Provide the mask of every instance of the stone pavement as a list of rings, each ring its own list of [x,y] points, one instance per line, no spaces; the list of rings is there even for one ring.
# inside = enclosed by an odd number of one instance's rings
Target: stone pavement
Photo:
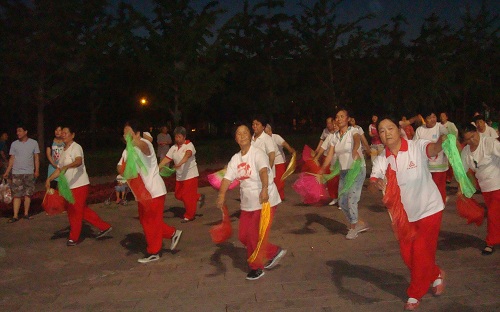
[[[207,186],[199,191],[207,196],[206,205],[199,213],[204,214],[191,223],[181,224],[179,216],[183,209],[172,193],[167,195],[165,221],[184,231],[176,252],[169,251],[170,241],[166,239],[161,260],[147,264],[136,263],[145,250],[145,241],[137,216],[137,205],[133,200],[126,206],[97,204],[91,207],[104,219],[112,223],[114,228],[109,237],[97,240],[92,237],[98,230],[85,226],[83,231],[84,241],[76,247],[66,247],[68,220],[65,214],[50,217],[41,212],[31,220],[22,220],[13,224],[6,224],[7,219],[0,219],[0,311],[324,311],[402,311],[410,274],[400,258],[397,242],[393,235],[385,208],[381,204],[381,196],[364,190],[360,204],[360,216],[370,224],[370,230],[351,241],[344,239],[347,231],[343,214],[337,207],[303,205],[290,186],[298,175],[293,175],[287,180],[286,201],[279,206],[271,234],[271,241],[288,249],[288,253],[277,267],[268,271],[260,280],[245,281],[247,270],[245,251],[235,235],[223,245],[213,244],[208,233],[209,228],[220,221],[221,214],[215,207],[216,191]],[[481,256],[480,249],[484,246],[485,226],[466,225],[454,208],[456,185],[449,187],[450,199],[445,210],[437,255],[438,264],[447,272],[447,289],[441,297],[435,298],[428,294],[423,299],[420,311],[500,311],[500,250],[490,256]],[[238,190],[229,191],[228,205],[232,218],[233,231],[237,234],[238,206]],[[475,195],[481,203],[482,196]]]

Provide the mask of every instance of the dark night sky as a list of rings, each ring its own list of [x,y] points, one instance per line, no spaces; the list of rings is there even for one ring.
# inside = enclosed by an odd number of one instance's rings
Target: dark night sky
[[[405,30],[407,31],[407,39],[414,39],[419,33],[420,28],[425,18],[431,15],[432,12],[436,13],[440,18],[448,21],[452,27],[456,28],[460,27],[460,16],[464,13],[467,6],[470,6],[473,12],[477,12],[480,7],[481,0],[346,0],[339,6],[338,15],[339,22],[343,22],[353,20],[357,17],[367,14],[372,13],[376,14],[376,18],[365,23],[364,26],[368,29],[377,27],[385,23],[389,23],[391,17],[401,13],[407,18],[409,25]],[[243,0],[218,0],[222,7],[229,10],[224,19],[242,10],[243,4]],[[155,7],[150,0],[123,0],[130,3],[137,9],[147,15]],[[299,0],[287,0],[285,6],[284,10],[290,14],[296,14],[300,13],[301,9],[297,4]],[[493,13],[499,13],[500,9],[500,1],[489,0],[487,4],[488,9]],[[194,7],[202,8],[209,1],[207,0],[192,1]],[[312,0],[302,0],[309,6],[317,1]],[[249,0],[250,5],[261,2],[257,0]]]

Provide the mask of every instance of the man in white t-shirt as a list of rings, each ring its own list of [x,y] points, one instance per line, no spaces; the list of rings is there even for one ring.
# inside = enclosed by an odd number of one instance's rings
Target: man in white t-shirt
[[[11,144],[9,163],[7,168],[3,176],[4,179],[8,178],[12,168],[12,186],[13,204],[14,216],[7,222],[12,223],[19,220],[19,213],[21,202],[21,198],[24,198],[24,214],[23,218],[30,220],[29,212],[31,199],[35,189],[35,180],[39,175],[39,154],[40,152],[38,142],[28,137],[28,131],[26,127],[21,125],[17,127],[16,131],[18,139]]]
[[[275,162],[276,152],[278,148],[277,144],[273,141],[272,137],[264,132],[265,127],[269,121],[262,114],[253,118],[252,124],[252,128],[254,132],[251,142],[252,146],[258,147],[264,151],[269,158],[269,163],[273,171],[273,174],[275,174],[275,168],[274,164]]]

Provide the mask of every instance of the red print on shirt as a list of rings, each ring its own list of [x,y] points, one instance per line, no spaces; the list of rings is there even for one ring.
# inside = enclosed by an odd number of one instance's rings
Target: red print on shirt
[[[237,179],[240,180],[244,180],[250,178],[251,172],[252,174],[251,170],[250,165],[244,162],[242,163],[240,163],[237,167],[237,171],[238,175]]]
[[[407,169],[412,169],[417,167],[415,163],[412,161],[410,161],[410,162]]]

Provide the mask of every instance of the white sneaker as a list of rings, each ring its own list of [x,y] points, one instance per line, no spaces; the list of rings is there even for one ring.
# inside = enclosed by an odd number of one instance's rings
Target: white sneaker
[[[264,267],[266,269],[271,269],[277,265],[281,259],[282,258],[286,255],[287,251],[288,250],[282,249],[276,254],[276,256],[267,263]]]
[[[367,223],[362,221],[360,221],[356,224],[355,229],[357,233],[359,233],[364,232],[370,229],[369,228],[369,227]]]
[[[179,241],[182,234],[182,230],[176,230],[172,238],[171,237],[172,242],[171,243],[170,250],[174,250],[176,247]]]
[[[338,199],[334,199],[327,205],[331,206],[335,205],[338,201]]]
[[[159,254],[155,254],[136,260],[140,263],[148,263],[150,262],[159,260],[160,258]]]
[[[347,239],[351,240],[356,238],[358,236],[358,232],[354,229],[350,228],[352,229],[349,229],[347,236],[346,234],[346,239]]]

